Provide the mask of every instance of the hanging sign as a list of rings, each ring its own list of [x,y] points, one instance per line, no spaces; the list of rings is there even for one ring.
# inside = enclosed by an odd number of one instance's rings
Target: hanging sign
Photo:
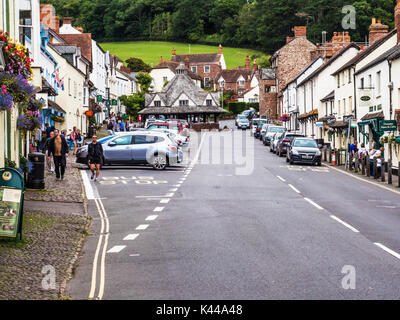
[[[380,130],[381,132],[388,131],[397,131],[397,121],[395,120],[380,120],[379,125]]]
[[[88,117],[92,117],[94,114],[92,110],[87,110],[86,112],[85,110],[85,115]]]
[[[372,105],[373,95],[373,91],[370,89],[360,89],[359,92],[359,106],[362,107],[369,107]]]

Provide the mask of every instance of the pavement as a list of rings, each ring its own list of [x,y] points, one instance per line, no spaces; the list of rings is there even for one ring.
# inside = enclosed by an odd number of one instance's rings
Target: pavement
[[[400,193],[358,179],[330,167],[291,166],[249,135],[248,130],[204,134],[199,153],[195,147],[190,153],[193,162],[163,171],[155,171],[148,167],[104,167],[99,183],[90,182],[87,170],[81,170],[87,196],[89,214],[93,219],[91,234],[87,239],[74,279],[68,284],[67,293],[73,299],[252,299],[400,299],[400,240],[398,233],[400,226]]]

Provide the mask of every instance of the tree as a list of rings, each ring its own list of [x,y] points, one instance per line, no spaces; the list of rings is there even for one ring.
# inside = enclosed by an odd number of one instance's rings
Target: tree
[[[135,77],[139,84],[141,93],[148,93],[151,87],[152,80],[153,80],[149,74],[147,73],[140,72]]]
[[[140,112],[145,106],[145,95],[142,93],[136,93],[129,96],[124,95],[120,97],[120,100],[122,104],[126,107],[126,112],[129,116],[133,117],[137,117],[139,111]]]
[[[132,72],[150,72],[152,68],[141,59],[139,58],[132,57],[126,60],[127,66]]]

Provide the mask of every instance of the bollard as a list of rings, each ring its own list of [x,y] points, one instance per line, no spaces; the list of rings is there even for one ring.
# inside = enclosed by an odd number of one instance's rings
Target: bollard
[[[385,171],[386,163],[382,161],[384,160],[382,159],[380,159],[381,163],[381,168],[380,166],[381,172],[381,181],[384,182],[385,182]]]
[[[327,159],[327,149],[325,145],[324,150],[324,160],[326,163]]]
[[[392,160],[390,159],[388,163],[388,184],[392,184]]]
[[[373,175],[374,179],[377,179],[377,158],[374,158],[373,165]]]
[[[366,157],[366,163],[365,161],[366,165],[367,171],[367,176],[370,177],[371,173],[371,165],[369,159],[370,158],[366,156],[365,159]]]
[[[361,172],[363,176],[364,176],[366,172],[365,171],[366,156],[363,154],[361,158],[361,167],[362,171]]]

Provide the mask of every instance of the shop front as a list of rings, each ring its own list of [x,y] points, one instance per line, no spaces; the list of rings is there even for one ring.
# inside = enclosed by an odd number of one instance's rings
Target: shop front
[[[377,144],[377,148],[381,148],[380,142],[380,138],[384,135],[384,131],[382,131],[379,125],[381,120],[384,120],[384,115],[383,111],[378,111],[380,112],[369,113],[362,117],[360,122],[358,122],[359,134],[359,138],[358,140],[366,145],[370,143],[372,137]]]

